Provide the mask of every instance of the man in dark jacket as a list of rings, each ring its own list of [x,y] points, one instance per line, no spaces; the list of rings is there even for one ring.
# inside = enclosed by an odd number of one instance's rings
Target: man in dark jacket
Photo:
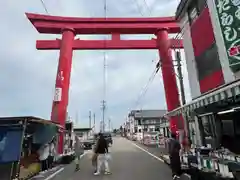
[[[108,153],[108,146],[107,142],[104,137],[102,133],[99,133],[99,139],[96,146],[95,153],[98,154],[97,167],[97,172],[93,174],[95,175],[99,175],[100,173],[102,164],[106,165],[105,166],[105,174],[110,174],[109,166],[108,162],[106,158],[106,154]]]
[[[179,142],[176,137],[176,135],[177,134],[173,133],[171,134],[172,138],[170,138],[168,149],[169,151],[170,160],[170,164],[172,172],[172,176],[174,180],[180,178],[181,172],[181,164],[179,152],[181,148],[181,146]]]

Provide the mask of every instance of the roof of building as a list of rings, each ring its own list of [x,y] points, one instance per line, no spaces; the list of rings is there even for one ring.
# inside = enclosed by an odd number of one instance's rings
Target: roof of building
[[[166,110],[132,110],[129,114],[129,116],[134,116],[136,118],[160,118],[164,116],[167,112]]]
[[[88,132],[93,129],[91,128],[74,128],[74,132]]]
[[[191,0],[181,0],[181,1],[178,6],[176,12],[175,17],[177,18],[175,19],[180,19],[185,13],[182,12],[186,12],[186,11],[189,6],[189,4],[193,1]]]

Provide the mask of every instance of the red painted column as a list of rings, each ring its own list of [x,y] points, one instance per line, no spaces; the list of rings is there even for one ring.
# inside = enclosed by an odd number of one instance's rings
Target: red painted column
[[[164,30],[159,30],[156,34],[157,38],[157,42],[159,49],[160,62],[161,66],[163,80],[165,93],[166,102],[168,111],[171,111],[180,106],[179,94],[178,89],[174,68],[171,50],[170,46],[170,42],[168,37],[168,33],[167,29],[162,29]],[[178,124],[178,117],[171,117],[170,122],[170,128],[172,132],[176,132],[179,129]]]
[[[71,72],[72,60],[73,49],[72,48],[75,35],[73,29],[63,29],[61,44],[60,50],[60,54],[58,67],[56,81],[55,89],[55,93],[53,103],[51,116],[51,120],[57,122],[65,128],[65,122],[67,118],[67,113],[69,90]],[[64,133],[60,133],[58,144],[58,153],[61,154],[63,153]]]

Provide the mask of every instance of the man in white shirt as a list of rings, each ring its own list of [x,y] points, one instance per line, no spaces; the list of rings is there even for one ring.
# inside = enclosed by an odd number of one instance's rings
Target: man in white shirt
[[[48,163],[48,167],[50,170],[53,166],[54,160],[54,158],[56,154],[56,152],[54,140],[50,143],[49,148],[49,152]]]
[[[49,144],[46,144],[42,146],[38,151],[39,157],[40,162],[41,160],[41,167],[42,171],[44,171],[48,170],[48,160],[50,149]]]

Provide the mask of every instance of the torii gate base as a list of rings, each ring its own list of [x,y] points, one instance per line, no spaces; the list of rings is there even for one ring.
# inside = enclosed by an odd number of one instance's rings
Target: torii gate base
[[[175,21],[174,17],[160,18],[75,18],[50,16],[26,13],[27,16],[39,33],[62,34],[62,40],[56,39],[58,40],[37,41],[37,49],[60,49],[60,55],[57,73],[55,95],[52,108],[51,119],[53,121],[58,121],[61,125],[65,126],[65,122],[67,114],[68,98],[72,60],[72,54],[73,50],[84,49],[158,49],[161,60],[161,66],[167,105],[167,110],[170,111],[180,106],[179,96],[172,59],[171,48],[182,48],[182,40],[169,40],[168,35],[170,33],[176,33],[180,32],[180,28]],[[85,40],[73,39],[78,34],[112,34],[112,40],[103,41],[101,40]],[[149,40],[121,40],[120,35],[122,34],[155,34],[157,38]],[[178,118],[173,116],[170,120],[170,126],[172,132],[178,130],[177,124]],[[63,154],[63,135],[60,135],[58,153]]]

